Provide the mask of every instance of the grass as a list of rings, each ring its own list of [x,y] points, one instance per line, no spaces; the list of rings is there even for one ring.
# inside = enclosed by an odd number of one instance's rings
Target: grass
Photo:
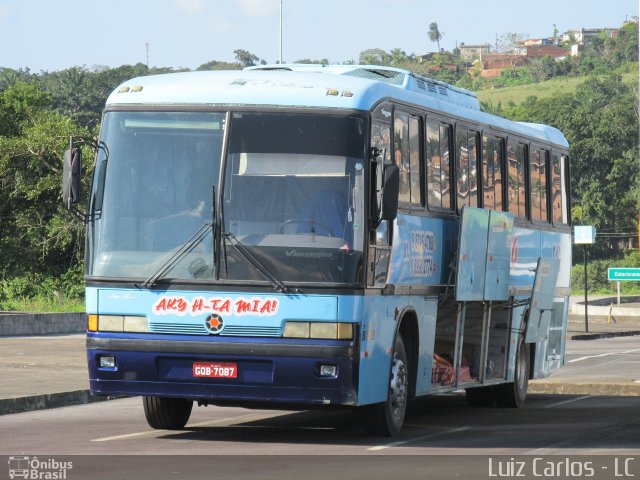
[[[578,85],[585,82],[587,77],[582,76],[580,77],[559,77],[538,83],[508,87],[492,90],[490,89],[477,91],[478,99],[482,102],[490,102],[496,107],[500,102],[504,108],[511,102],[517,105],[522,103],[528,96],[535,96],[540,99],[554,96],[574,93]],[[624,83],[638,85],[638,71],[625,72],[621,74]]]
[[[63,300],[62,302],[52,301],[48,299],[42,299],[36,298],[34,299],[11,299],[0,303],[0,311],[15,312],[44,313],[68,313],[85,312],[85,303],[83,299]]]

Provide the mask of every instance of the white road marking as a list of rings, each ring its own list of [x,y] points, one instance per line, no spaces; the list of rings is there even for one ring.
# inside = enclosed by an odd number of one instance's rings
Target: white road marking
[[[571,403],[579,401],[593,397],[590,395],[585,395],[579,397],[568,400],[553,403],[544,407],[545,408],[551,408]]]
[[[468,430],[472,427],[460,427],[436,433],[415,438],[402,441],[391,442],[391,443],[368,448],[369,451],[378,451],[386,449],[404,445],[441,436]]]
[[[640,349],[633,349],[635,350],[630,350],[618,352],[611,352],[595,355],[593,355],[581,357],[567,361],[567,363],[572,363],[581,361],[594,358],[599,358],[609,356],[617,355],[621,355],[631,353],[640,352]]]
[[[251,413],[229,418],[225,418],[192,424],[187,425],[186,429],[196,427],[213,425],[220,426],[229,426],[240,421],[251,421],[274,417],[290,413],[291,412],[275,413],[271,412],[267,414],[259,414]],[[114,436],[95,439],[90,440],[93,442],[103,442],[142,436],[151,435],[169,432],[178,433],[181,431],[171,430],[148,430],[148,431],[132,433]]]

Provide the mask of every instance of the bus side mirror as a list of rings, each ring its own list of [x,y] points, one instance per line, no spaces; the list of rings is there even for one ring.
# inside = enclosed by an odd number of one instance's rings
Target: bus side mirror
[[[384,180],[381,219],[383,220],[394,221],[397,215],[399,194],[400,181],[399,166],[391,164],[384,167]]]
[[[82,154],[80,148],[69,148],[64,152],[63,167],[63,201],[67,209],[71,209],[73,205],[74,205],[80,201],[81,173]]]

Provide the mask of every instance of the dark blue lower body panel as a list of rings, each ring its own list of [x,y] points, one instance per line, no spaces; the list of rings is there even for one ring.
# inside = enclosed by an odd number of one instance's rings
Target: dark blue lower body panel
[[[260,339],[260,344],[254,339],[227,339],[217,338],[213,341],[196,337],[157,335],[117,336],[110,334],[89,334],[87,341],[87,353],[91,392],[95,395],[139,395],[186,398],[213,403],[217,402],[243,404],[253,402],[281,404],[332,405],[357,405],[355,356],[352,342],[336,341],[313,341],[305,344],[287,339]],[[193,362],[236,362],[238,378],[228,379],[193,377]],[[320,365],[336,365],[338,375],[331,377],[320,377]],[[114,368],[99,367],[99,357],[110,354],[117,360]]]

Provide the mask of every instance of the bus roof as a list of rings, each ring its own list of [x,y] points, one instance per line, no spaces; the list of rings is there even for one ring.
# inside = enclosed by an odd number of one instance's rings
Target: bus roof
[[[313,108],[332,108],[369,111],[382,100],[391,99],[420,106],[462,119],[537,139],[568,148],[568,142],[560,131],[550,126],[510,121],[481,111],[475,93],[441,82],[417,75],[405,70],[387,67],[355,65],[268,65],[237,71],[207,71],[175,73],[134,78],[118,86],[107,100],[106,107],[127,106],[185,106],[271,106]]]

